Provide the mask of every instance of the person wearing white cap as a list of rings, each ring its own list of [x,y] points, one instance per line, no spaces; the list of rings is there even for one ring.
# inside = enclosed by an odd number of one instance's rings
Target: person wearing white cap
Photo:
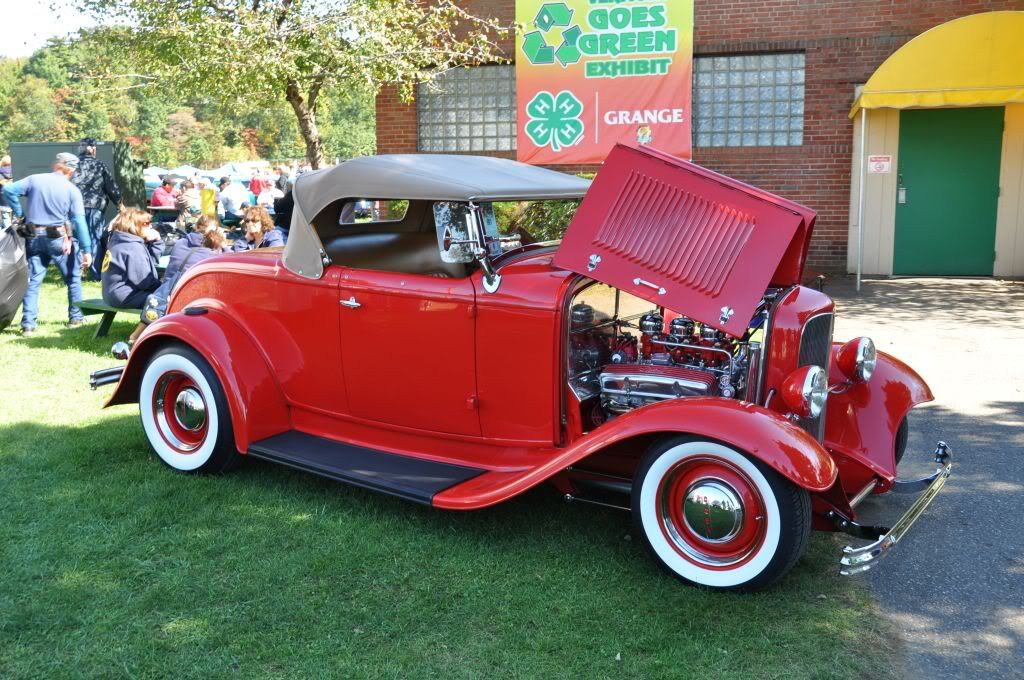
[[[84,323],[82,311],[74,304],[82,299],[81,282],[82,269],[90,266],[92,244],[85,218],[82,192],[69,180],[79,166],[79,157],[69,153],[58,153],[52,166],[53,172],[32,175],[3,187],[3,195],[16,218],[23,218],[31,235],[26,238],[26,251],[29,268],[29,283],[24,298],[21,324],[23,335],[28,336],[35,332],[38,318],[39,290],[49,264],[55,263],[68,288],[68,326],[74,327]],[[24,215],[19,198],[23,196],[28,199]],[[69,221],[74,230],[67,228]]]

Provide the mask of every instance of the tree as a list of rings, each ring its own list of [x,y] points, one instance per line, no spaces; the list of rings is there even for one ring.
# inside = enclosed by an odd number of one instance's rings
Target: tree
[[[328,93],[323,117],[325,121],[323,134],[325,151],[329,157],[346,159],[374,153],[376,148],[375,121],[375,102],[373,89],[366,87],[342,87]]]
[[[27,76],[7,102],[4,112],[6,142],[47,140],[55,136],[58,123],[57,107],[54,93],[43,79],[33,76]]]
[[[157,82],[160,88],[173,88],[181,94],[214,96],[237,101],[267,98],[286,101],[291,108],[304,144],[308,161],[316,168],[324,161],[324,142],[318,115],[324,91],[353,86],[399,85],[404,96],[411,98],[415,83],[431,80],[438,72],[465,65],[501,60],[494,39],[506,29],[491,20],[472,15],[451,0],[119,0],[76,0],[84,10],[100,18],[131,26],[118,52],[136,61],[140,85]]]

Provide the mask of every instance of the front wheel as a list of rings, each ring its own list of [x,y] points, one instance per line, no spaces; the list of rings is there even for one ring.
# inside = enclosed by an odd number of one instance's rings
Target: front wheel
[[[902,459],[907,445],[909,434],[908,418],[905,416],[898,427],[895,438],[894,452],[895,464],[898,466]]]
[[[180,472],[219,473],[227,471],[239,461],[240,457],[234,445],[232,426],[226,398],[216,374],[208,362],[192,348],[177,344],[160,349],[149,361],[142,376],[139,399],[142,425],[153,450],[166,465]]]
[[[788,573],[805,550],[811,527],[810,499],[807,491],[796,486],[764,464],[722,444],[683,436],[666,439],[652,446],[639,464],[633,483],[632,506],[634,527],[657,562],[668,572],[688,583],[718,590],[753,591],[767,587]]]

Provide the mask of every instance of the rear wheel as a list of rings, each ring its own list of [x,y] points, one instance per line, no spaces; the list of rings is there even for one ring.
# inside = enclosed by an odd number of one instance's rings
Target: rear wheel
[[[723,444],[686,437],[671,437],[652,446],[639,465],[632,490],[633,525],[656,561],[668,572],[689,583],[714,589],[752,591],[771,585],[789,571],[805,550],[811,523],[809,495],[765,465]]]
[[[144,370],[140,386],[140,412],[143,428],[154,452],[168,466],[180,472],[221,473],[235,466],[241,458],[235,448],[229,410],[221,384],[211,366],[199,353],[187,346],[175,344],[160,350],[152,357]]]

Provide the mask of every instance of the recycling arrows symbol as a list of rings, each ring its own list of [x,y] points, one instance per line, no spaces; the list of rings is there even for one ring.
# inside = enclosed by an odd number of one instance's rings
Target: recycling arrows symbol
[[[530,63],[536,65],[552,64],[557,60],[564,67],[577,63],[582,57],[576,44],[583,31],[578,25],[571,25],[574,10],[570,8],[563,2],[550,2],[541,6],[533,23],[539,30],[528,33],[524,36],[522,48],[524,54]],[[555,28],[563,28],[561,42],[556,49],[547,43],[546,34]]]

